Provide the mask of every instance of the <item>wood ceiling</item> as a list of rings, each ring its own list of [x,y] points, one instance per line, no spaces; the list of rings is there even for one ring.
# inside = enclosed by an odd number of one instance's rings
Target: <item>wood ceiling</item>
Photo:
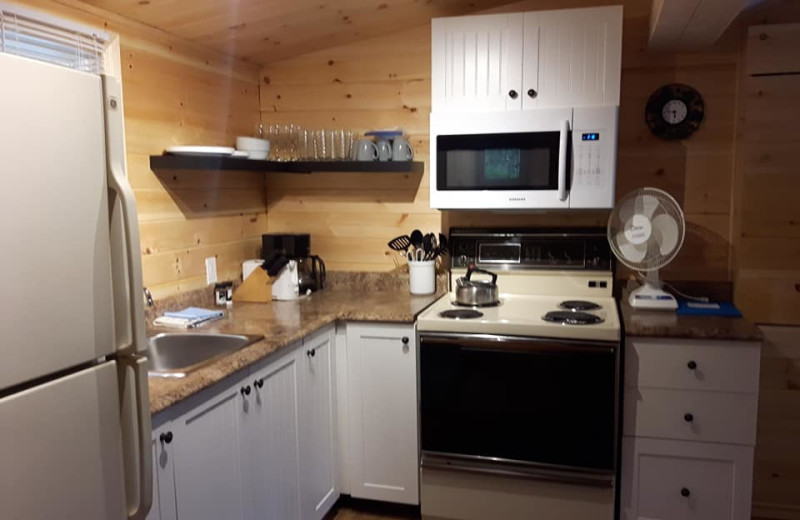
[[[83,2],[143,23],[203,45],[257,64],[262,64],[425,24],[433,17],[462,15],[511,3],[518,0],[82,0]]]

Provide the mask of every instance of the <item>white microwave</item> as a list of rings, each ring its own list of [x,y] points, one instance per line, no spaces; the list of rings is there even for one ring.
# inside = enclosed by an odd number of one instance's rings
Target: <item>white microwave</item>
[[[495,112],[436,112],[431,114],[430,206],[437,209],[488,209],[503,210],[593,208],[612,208],[614,203],[618,130],[618,106],[601,107],[544,109]]]

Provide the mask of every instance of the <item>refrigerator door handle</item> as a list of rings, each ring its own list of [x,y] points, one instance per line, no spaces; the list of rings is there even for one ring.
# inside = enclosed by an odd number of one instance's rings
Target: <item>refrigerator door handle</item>
[[[125,164],[125,140],[123,118],[121,84],[116,78],[103,75],[106,137],[106,154],[109,189],[117,195],[117,199],[112,205],[112,235],[116,231],[122,236],[112,236],[112,267],[114,278],[115,318],[117,343],[117,351],[122,354],[135,354],[146,350],[146,341],[142,295],[142,274],[138,223],[135,198],[127,178]],[[119,214],[115,214],[114,208],[119,208]]]
[[[125,459],[125,479],[128,490],[128,520],[141,520],[145,519],[152,505],[153,487],[153,462],[151,441],[152,427],[149,406],[148,375],[148,362],[145,356],[124,356],[117,359],[122,372],[126,375],[121,378],[122,387],[121,396],[127,396],[132,386],[126,382],[128,378],[132,379],[133,391],[132,399],[134,406],[132,411],[126,406],[128,402],[121,405],[124,416],[136,422],[135,426],[123,419],[123,424],[128,435],[135,429],[135,445],[125,444],[131,448]],[[138,495],[138,499],[132,502],[131,497]],[[137,489],[131,489],[132,483],[136,483]]]

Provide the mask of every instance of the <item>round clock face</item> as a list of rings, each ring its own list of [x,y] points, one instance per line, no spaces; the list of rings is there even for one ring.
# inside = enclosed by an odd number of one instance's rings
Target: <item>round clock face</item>
[[[684,139],[688,137],[698,128],[704,117],[704,104],[702,98],[698,92],[689,86],[678,84],[671,84],[657,89],[650,97],[646,106],[645,115],[646,123],[654,134],[665,139]]]

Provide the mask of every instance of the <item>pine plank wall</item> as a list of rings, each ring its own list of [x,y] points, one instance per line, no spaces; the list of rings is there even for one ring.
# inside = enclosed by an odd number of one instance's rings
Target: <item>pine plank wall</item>
[[[267,231],[264,175],[244,172],[152,172],[149,166],[149,155],[161,153],[168,146],[182,144],[232,145],[237,135],[251,134],[259,119],[258,100],[258,67],[194,45],[160,31],[72,0],[26,0],[25,5],[120,34],[128,173],[138,203],[144,283],[157,298],[205,286],[205,257],[216,256],[219,279],[233,279],[241,275],[241,261],[259,256],[261,234]]]

